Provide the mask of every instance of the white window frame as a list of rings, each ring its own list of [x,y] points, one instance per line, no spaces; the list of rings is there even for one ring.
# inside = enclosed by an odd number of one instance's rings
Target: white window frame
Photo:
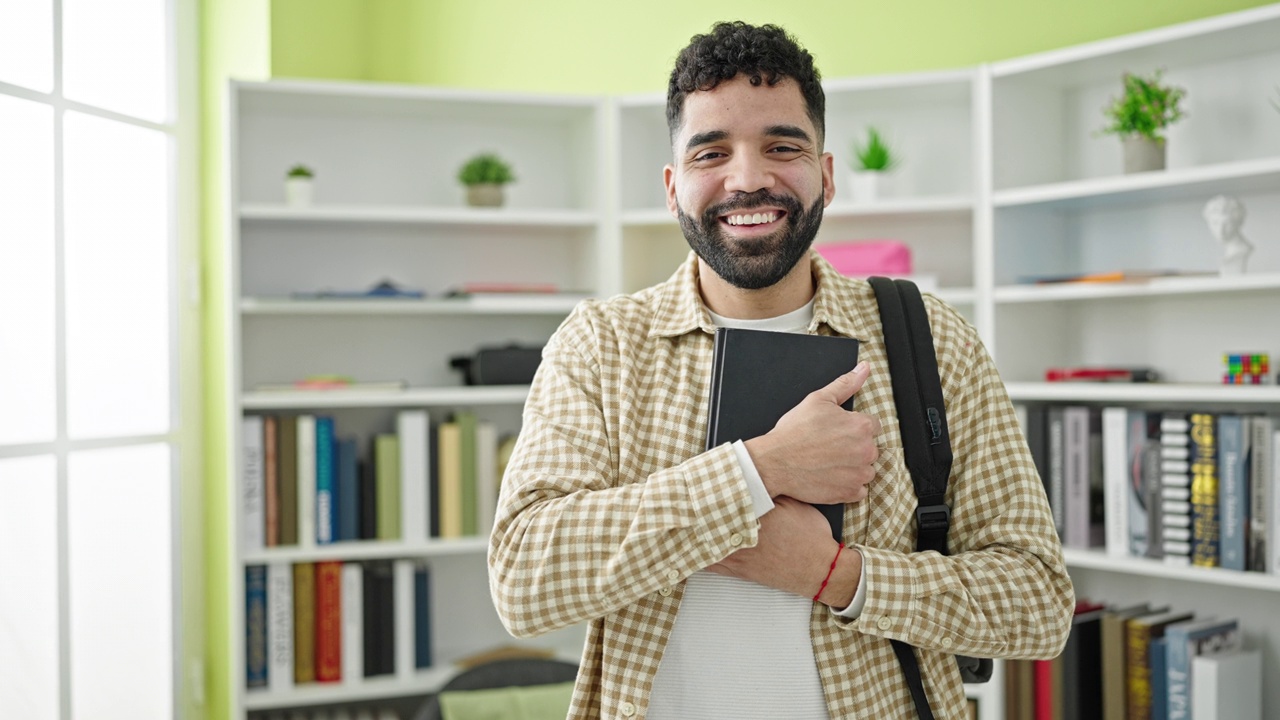
[[[52,90],[46,93],[0,81],[0,94],[50,107],[53,111],[55,315],[56,433],[52,442],[0,446],[0,459],[33,456],[52,456],[56,462],[59,709],[59,720],[72,720],[71,658],[68,538],[68,458],[75,451],[164,443],[170,450],[171,650],[172,717],[192,717],[204,703],[203,570],[203,527],[200,498],[202,484],[201,425],[201,309],[199,159],[199,117],[198,14],[195,0],[165,0],[169,37],[167,52],[170,120],[161,124],[64,98],[62,76],[62,0],[52,0],[54,80]],[[169,171],[169,290],[170,420],[168,433],[71,441],[67,431],[67,385],[64,216],[64,116],[71,111],[165,133],[173,149]]]

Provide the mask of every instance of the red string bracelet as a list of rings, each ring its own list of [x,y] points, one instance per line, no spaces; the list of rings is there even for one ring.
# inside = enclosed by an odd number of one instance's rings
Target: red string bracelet
[[[817,602],[822,593],[825,589],[835,568],[840,555],[845,546],[843,543],[839,543],[836,555],[833,559],[827,574],[822,583],[817,594],[813,597],[813,601]]]

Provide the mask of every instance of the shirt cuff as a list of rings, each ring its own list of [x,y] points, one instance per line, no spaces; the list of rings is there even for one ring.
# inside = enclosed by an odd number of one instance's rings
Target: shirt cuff
[[[841,617],[849,619],[857,619],[862,611],[866,601],[865,565],[866,559],[864,554],[863,561],[860,567],[860,574],[856,591],[850,605],[842,610],[837,610],[832,607],[832,612]]]
[[[752,459],[743,442],[740,440],[732,442],[732,446],[744,475],[751,496],[756,517],[758,518],[774,508],[774,504]]]

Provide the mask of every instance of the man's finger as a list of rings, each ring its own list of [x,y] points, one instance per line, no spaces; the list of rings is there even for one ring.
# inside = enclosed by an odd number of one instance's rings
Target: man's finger
[[[869,375],[870,371],[869,364],[865,361],[861,361],[849,372],[838,377],[825,387],[818,390],[813,393],[822,399],[832,402],[837,405],[841,405],[861,389]]]

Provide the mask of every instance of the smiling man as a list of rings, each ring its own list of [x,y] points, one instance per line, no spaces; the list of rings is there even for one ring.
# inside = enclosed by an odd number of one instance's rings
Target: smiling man
[[[667,113],[674,160],[663,171],[668,203],[693,251],[669,281],[631,295],[580,304],[550,340],[526,405],[520,440],[508,466],[489,550],[491,589],[501,620],[516,636],[531,636],[587,620],[589,628],[570,718],[909,718],[916,711],[889,640],[915,645],[929,701],[937,718],[961,717],[965,695],[953,655],[1048,658],[1059,654],[1069,630],[1073,594],[1045,497],[1003,385],[973,326],[936,298],[926,296],[955,455],[946,501],[953,511],[949,556],[913,552],[915,493],[903,459],[875,296],[865,282],[842,277],[810,249],[834,190],[832,156],[824,151],[824,95],[812,57],[779,27],[722,22],[681,51],[669,83]],[[767,434],[703,451],[714,332],[717,325],[859,338],[862,363],[797,405]],[[844,544],[832,540],[826,519],[809,503],[844,503]],[[856,393],[855,412],[840,406]]]

